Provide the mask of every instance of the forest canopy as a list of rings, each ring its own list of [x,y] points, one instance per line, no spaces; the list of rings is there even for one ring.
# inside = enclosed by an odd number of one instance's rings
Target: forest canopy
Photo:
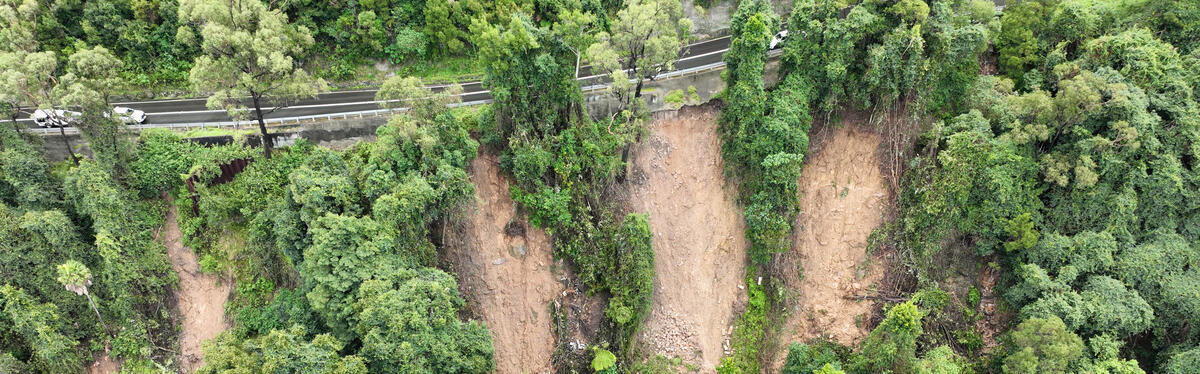
[[[562,373],[660,373],[692,369],[674,358],[652,357],[639,339],[657,296],[655,217],[627,204],[631,152],[647,139],[659,83],[698,41],[698,21],[714,22],[699,5],[710,6],[729,43],[712,78],[722,80],[712,92],[720,156],[745,229],[746,259],[737,316],[721,332],[724,348],[711,369],[719,373],[828,373],[1196,373],[1200,359],[1200,76],[1200,3],[1190,0],[979,0],[708,1],[648,0],[369,0],[323,1],[307,0],[0,0],[0,109],[7,123],[0,124],[0,373],[77,373],[99,359],[118,360],[124,373],[180,371],[179,279],[163,239],[168,220],[176,223],[201,272],[233,287],[222,312],[230,327],[204,344],[202,373],[489,373],[497,371],[501,342],[479,314],[462,271],[447,263],[448,231],[473,213],[477,198],[473,163],[480,154],[493,154],[515,217],[504,231],[545,230],[556,263],[554,276],[595,305],[584,328],[565,316],[582,307],[553,301],[529,314],[549,321],[555,337],[552,367]],[[866,113],[863,128],[893,136],[895,210],[869,240],[894,258],[895,294],[864,295],[858,301],[878,301],[876,317],[856,322],[866,336],[850,347],[828,339],[780,342],[779,329],[796,294],[779,275],[799,231],[801,181],[814,133],[849,113]],[[265,120],[270,111],[335,89],[363,86],[385,110],[367,140],[334,150],[306,140],[276,145]],[[111,112],[118,98],[165,95],[206,97],[205,108],[258,124],[257,140],[238,132],[219,141],[193,139],[167,129],[132,131]],[[71,134],[29,131],[19,117],[59,107],[78,111]],[[983,313],[978,285],[954,285],[956,273],[998,273],[996,309]],[[491,102],[465,107],[459,80],[477,80]],[[602,93],[584,93],[579,77],[592,68],[592,78],[611,83]],[[588,343],[579,343],[570,328],[586,330]],[[900,116],[910,128],[882,124]],[[66,154],[52,162],[50,142]]]

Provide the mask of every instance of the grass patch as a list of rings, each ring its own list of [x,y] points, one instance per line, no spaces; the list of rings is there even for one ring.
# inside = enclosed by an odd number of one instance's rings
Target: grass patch
[[[209,137],[216,136],[232,136],[252,134],[257,134],[257,130],[238,130],[225,128],[209,127],[202,128],[195,128],[187,130],[179,135],[183,138]]]
[[[394,71],[397,75],[419,77],[427,84],[436,83],[450,83],[474,81],[481,80],[484,72],[483,66],[472,56],[451,56],[434,61],[424,61],[403,66]]]

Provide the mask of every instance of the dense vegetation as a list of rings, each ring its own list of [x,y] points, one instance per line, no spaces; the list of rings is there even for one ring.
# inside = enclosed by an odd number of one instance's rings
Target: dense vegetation
[[[0,0],[0,100],[6,119],[40,108],[77,107],[90,158],[66,143],[69,160],[54,164],[42,157],[43,138],[0,125],[0,372],[77,372],[101,354],[121,361],[125,372],[173,371],[178,348],[171,292],[178,280],[155,233],[168,209],[177,209],[185,243],[200,255],[202,270],[231,279],[237,289],[226,310],[234,325],[206,346],[203,373],[489,373],[496,367],[491,334],[466,308],[456,277],[441,268],[442,229],[460,217],[475,194],[466,170],[483,146],[498,154],[515,200],[531,224],[551,233],[555,257],[564,258],[586,292],[603,300],[603,321],[589,350],[560,347],[553,362],[560,372],[652,372],[665,366],[643,356],[634,341],[650,308],[655,276],[650,217],[629,210],[622,197],[628,151],[644,135],[646,83],[672,68],[691,40],[692,24],[679,1],[336,1],[108,0],[82,1]],[[800,179],[813,123],[829,125],[846,109],[882,115],[899,110],[921,126],[898,191],[898,218],[880,230],[912,284],[885,303],[879,323],[856,348],[821,340],[790,345],[783,373],[1061,373],[1195,373],[1200,347],[1200,168],[1200,4],[1182,0],[1012,0],[1001,13],[987,0],[796,1],[788,19],[780,19],[767,0],[744,0],[732,16],[718,132],[729,179],[737,183],[749,247],[746,310],[737,320],[720,373],[764,372],[787,292],[776,268],[792,245]],[[458,58],[470,60],[495,102],[480,109],[456,108],[460,87],[431,92],[420,78],[397,76],[380,83],[376,99],[407,111],[391,116],[370,141],[339,152],[303,142],[273,152],[262,112],[329,89],[325,81],[355,78],[354,68],[376,58],[415,67]],[[259,122],[263,156],[239,137],[229,145],[201,146],[168,131],[146,131],[135,137],[108,114],[114,96],[147,86],[184,88],[209,98],[209,107]],[[987,266],[1000,274],[1000,346],[984,352],[979,290],[955,286],[952,278]],[[575,77],[587,62],[615,80],[616,114],[592,116]],[[766,82],[770,39],[780,29],[789,29],[773,84]],[[224,184],[221,166],[245,160],[246,169]]]
[[[445,93],[436,95],[423,88],[419,79],[395,78],[385,84],[379,99],[399,100],[419,108],[394,117],[378,131],[378,140],[341,153],[305,145],[292,146],[285,154],[252,163],[233,183],[198,188],[200,215],[193,216],[184,209],[184,226],[193,246],[205,254],[204,265],[213,269],[234,271],[239,279],[238,296],[232,308],[238,325],[207,348],[205,373],[282,365],[298,372],[446,372],[487,373],[493,368],[491,338],[482,325],[457,319],[464,302],[452,276],[434,267],[436,256],[430,229],[469,199],[473,191],[464,169],[479,147],[465,132],[473,117],[461,117],[445,107],[458,98]],[[186,172],[203,180],[217,176],[219,164],[250,155],[250,149],[232,145],[217,154],[177,148],[197,148],[177,138],[162,134],[146,147],[178,149],[159,154],[168,158],[198,154],[212,155],[179,164],[189,167]],[[217,236],[232,231],[244,234],[244,248],[221,246]],[[294,280],[290,274],[298,275],[300,287],[282,287]]]
[[[1053,326],[1070,350],[1045,352],[1017,341],[1002,362],[1005,371],[1023,372],[1049,366],[1075,372],[1125,357],[1151,372],[1175,372],[1198,342],[1187,327],[1195,323],[1197,273],[1194,268],[1196,211],[1191,202],[1195,128],[1200,122],[1195,93],[1194,57],[1159,38],[1137,20],[1160,8],[1104,8],[1108,4],[1034,3],[1015,5],[1013,14],[1040,6],[1058,17],[1094,15],[1069,22],[1028,25],[1019,32],[1056,43],[999,50],[1004,77],[981,77],[971,86],[966,112],[935,126],[923,140],[930,152],[918,160],[912,183],[930,180],[930,188],[905,194],[904,205],[912,207],[903,219],[903,236],[917,259],[927,258],[943,237],[958,237],[983,255],[994,254],[1010,275],[1004,296],[1023,324]],[[1001,22],[1016,23],[1007,13]]]
[[[725,360],[721,371],[731,373],[757,373],[770,322],[786,293],[762,266],[772,266],[773,255],[790,250],[793,225],[799,212],[798,183],[809,140],[807,134],[813,120],[810,109],[827,114],[844,106],[882,111],[913,100],[935,111],[956,107],[972,76],[978,74],[977,56],[986,47],[988,24],[994,13],[990,2],[938,1],[928,4],[922,1],[866,1],[848,8],[836,3],[799,0],[787,21],[789,32],[794,36],[783,48],[780,81],[768,91],[763,82],[768,43],[780,22],[766,1],[741,2],[730,26],[734,41],[724,59],[728,65],[721,126],[723,153],[732,175],[740,182],[752,262],[748,277],[750,305],[739,321],[734,337],[737,352]],[[880,368],[861,367],[860,372],[877,372]],[[768,278],[764,284],[754,281],[759,275]]]
[[[163,203],[138,200],[138,191],[122,185],[99,163],[88,160],[73,168],[52,170],[34,147],[40,139],[24,138],[7,127],[0,130],[3,166],[0,187],[1,214],[4,218],[0,240],[0,271],[5,283],[0,290],[0,347],[0,369],[6,371],[75,372],[91,361],[88,352],[110,347],[112,356],[124,359],[131,370],[153,368],[153,362],[167,357],[159,348],[174,346],[174,325],[166,309],[170,304],[166,292],[176,283],[168,264],[163,246],[152,237],[152,231],[161,224]]]
[[[1195,31],[1196,7],[1186,2],[1024,1],[1011,3],[995,23],[982,4],[955,12],[982,24],[976,28],[927,26],[911,30],[933,30],[926,46],[948,46],[944,52],[926,51],[935,64],[910,66],[901,53],[884,53],[892,37],[907,47],[910,33],[892,32],[876,47],[832,51],[865,51],[854,65],[829,64],[826,49],[806,49],[807,42],[785,46],[785,67],[789,56],[805,56],[799,72],[842,73],[844,78],[826,79],[825,103],[842,98],[870,103],[877,109],[914,92],[919,114],[941,119],[924,133],[917,145],[920,155],[912,160],[901,189],[901,214],[892,236],[923,291],[889,309],[885,319],[854,353],[827,343],[793,346],[785,372],[804,373],[828,366],[848,372],[1162,372],[1194,372],[1196,290],[1194,208],[1191,203],[1195,126],[1200,125],[1195,97],[1197,53],[1177,36],[1181,29]],[[955,267],[975,267],[974,263],[946,259],[948,247],[966,247],[1005,271],[998,291],[1015,318],[1000,350],[981,356],[973,326],[978,295],[961,301],[939,290]],[[980,76],[972,54],[993,41],[1001,76]],[[877,21],[863,16],[869,1],[852,9],[840,22],[858,21],[869,31]],[[877,56],[895,65],[898,79],[876,79]],[[818,26],[828,43],[837,23],[817,20],[791,24],[796,31],[803,24]],[[956,9],[953,2],[933,2],[928,20],[949,19],[938,9]],[[922,334],[922,328],[958,328],[953,334]],[[939,73],[921,66],[950,67]]]
[[[240,3],[235,5],[261,4],[311,32],[314,42],[304,47],[299,56],[319,56],[320,77],[341,81],[355,79],[359,67],[376,60],[392,62],[412,71],[425,71],[425,64],[450,62],[458,67],[458,73],[479,71],[462,58],[476,54],[478,45],[469,29],[473,22],[504,23],[512,13],[523,12],[539,22],[556,22],[563,7],[562,2],[532,1],[365,0],[333,1],[295,0],[291,1]],[[80,49],[101,46],[111,51],[122,62],[120,91],[134,93],[140,90],[185,89],[196,58],[204,54],[199,47],[201,28],[178,10],[187,7],[184,0],[100,0],[78,1],[44,0],[5,0],[13,8],[38,8],[37,13],[12,15],[36,26],[34,38],[62,59]],[[607,18],[623,5],[619,2],[594,0],[580,3],[578,8],[608,24]]]

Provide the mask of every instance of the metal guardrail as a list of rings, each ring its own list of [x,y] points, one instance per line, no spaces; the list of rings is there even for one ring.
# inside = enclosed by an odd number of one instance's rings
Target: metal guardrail
[[[337,120],[356,119],[385,116],[394,113],[408,111],[407,107],[391,109],[382,109],[337,113],[265,119],[264,123],[272,127],[277,126]],[[127,126],[129,130],[139,132],[146,129],[161,128],[187,131],[193,129],[226,129],[239,130],[245,128],[254,129],[257,125],[257,120],[243,120],[241,121],[225,121],[193,123],[142,124]],[[668,80],[703,74],[724,69],[726,65],[723,61],[665,73],[655,78],[655,80]],[[60,133],[73,134],[79,134],[78,128],[68,127],[64,129],[54,128],[35,128],[27,130],[43,135],[55,135]],[[603,91],[608,89],[609,84],[596,84],[580,88],[584,94],[591,94]],[[451,104],[451,107],[473,106],[491,103],[492,99]],[[783,53],[779,49],[768,51],[768,58],[775,58]],[[473,94],[465,92],[459,95]]]

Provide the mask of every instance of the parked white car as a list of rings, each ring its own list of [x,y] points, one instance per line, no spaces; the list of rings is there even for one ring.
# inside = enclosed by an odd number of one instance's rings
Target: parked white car
[[[63,127],[72,126],[80,115],[80,113],[61,109],[55,110],[49,110],[39,109],[34,111],[32,118],[36,125],[43,127]]]
[[[774,35],[770,43],[769,48],[770,50],[776,49],[782,47],[783,41],[787,38],[788,34],[788,30],[783,30],[778,33]]]
[[[119,120],[126,124],[140,124],[145,123],[147,117],[144,111],[125,107],[118,106],[113,108],[113,113],[116,117]]]

